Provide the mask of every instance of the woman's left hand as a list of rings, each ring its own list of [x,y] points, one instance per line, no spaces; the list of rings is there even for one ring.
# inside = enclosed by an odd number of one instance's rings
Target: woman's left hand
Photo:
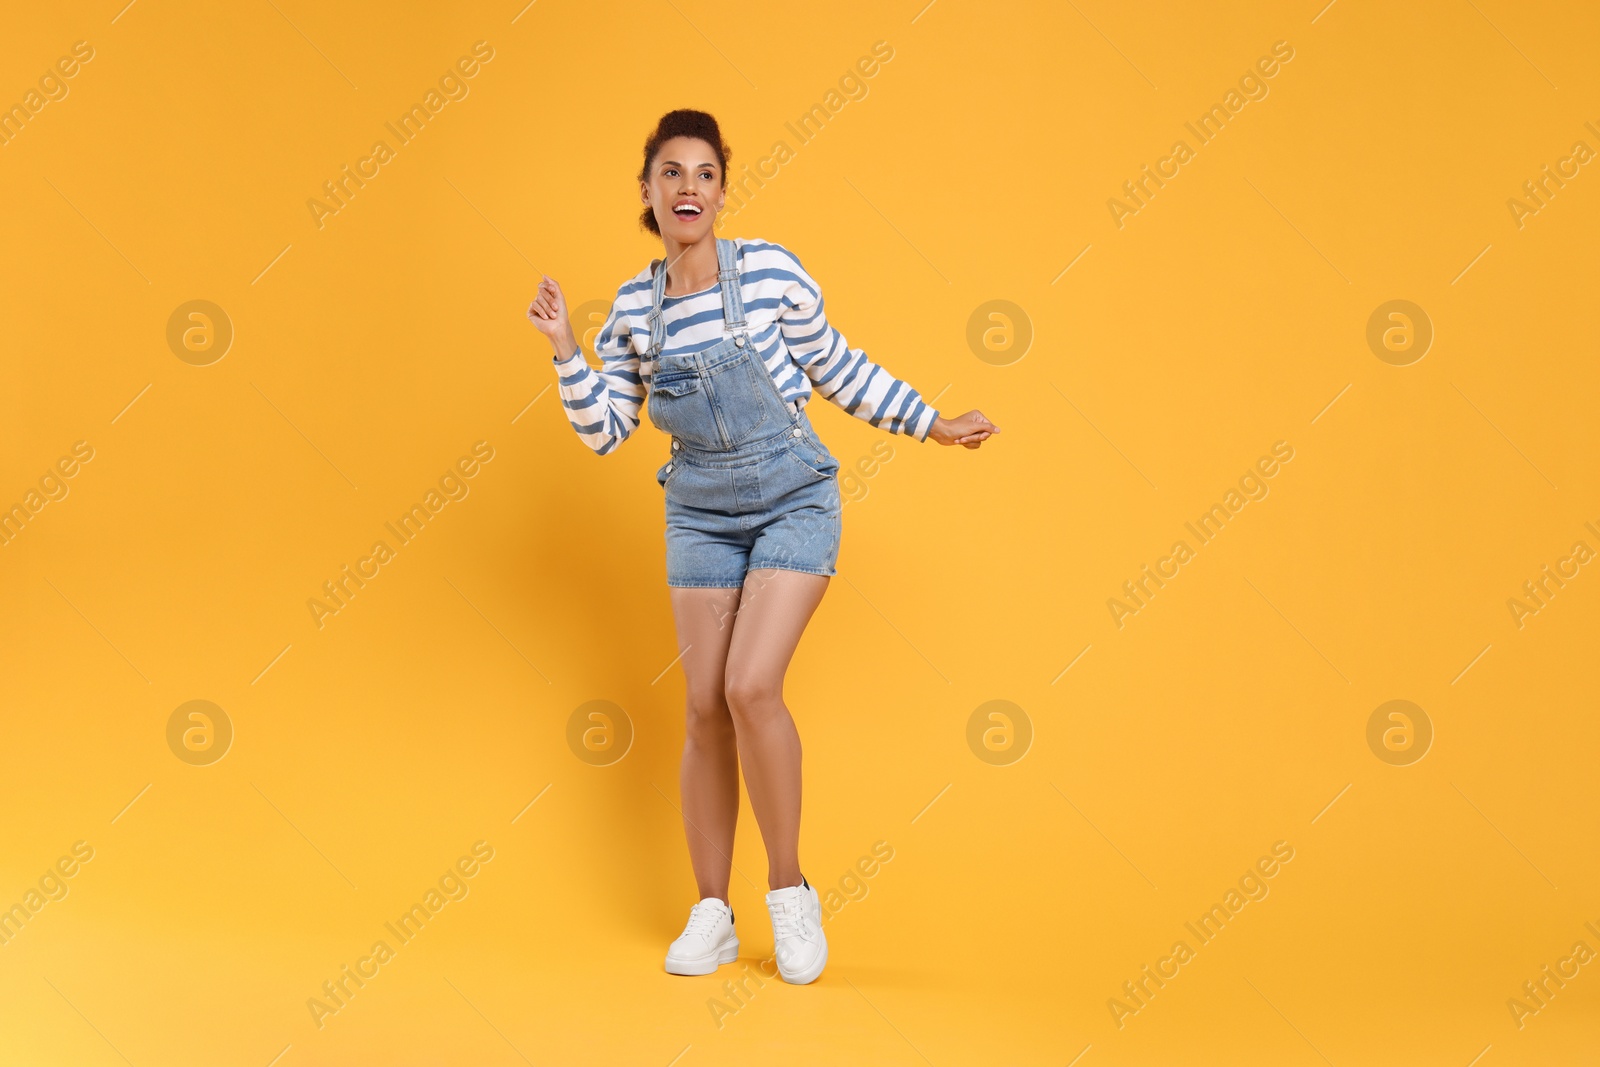
[[[946,445],[962,445],[970,449],[976,449],[991,435],[1000,432],[1000,428],[992,423],[979,411],[973,410],[952,419],[937,417],[927,436],[927,440],[933,440]]]

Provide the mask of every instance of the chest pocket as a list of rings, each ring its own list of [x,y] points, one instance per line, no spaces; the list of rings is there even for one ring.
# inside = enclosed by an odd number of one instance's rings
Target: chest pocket
[[[705,449],[722,449],[723,445],[711,399],[697,371],[693,370],[675,370],[663,363],[652,377],[647,407],[652,423],[662,431],[682,439],[694,447]]]

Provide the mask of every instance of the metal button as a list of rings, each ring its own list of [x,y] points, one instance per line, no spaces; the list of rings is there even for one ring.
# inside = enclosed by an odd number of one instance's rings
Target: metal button
[[[745,344],[745,337],[741,336],[737,336],[734,340],[737,347],[743,347]]]
[[[681,446],[680,442],[675,439],[672,443],[672,448],[677,451]]]
[[[803,429],[797,426],[793,431],[793,436],[798,437],[803,436]]]
[[[670,473],[672,469],[672,465],[670,462],[665,468],[665,473]]]

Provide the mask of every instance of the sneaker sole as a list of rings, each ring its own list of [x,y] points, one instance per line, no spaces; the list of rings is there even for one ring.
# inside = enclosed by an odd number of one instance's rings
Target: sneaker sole
[[[670,974],[694,976],[713,973],[720,965],[734,962],[738,959],[739,943],[736,939],[729,939],[715,953],[692,959],[675,959],[668,956],[665,961],[665,970]]]
[[[817,979],[825,968],[828,957],[828,947],[825,941],[821,953],[818,959],[808,971],[799,973],[792,977],[779,968],[780,978],[787,983],[800,985],[809,984]]]

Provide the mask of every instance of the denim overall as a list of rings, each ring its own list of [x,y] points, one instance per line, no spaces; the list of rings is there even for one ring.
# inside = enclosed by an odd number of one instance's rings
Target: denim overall
[[[656,473],[665,495],[667,584],[679,587],[740,587],[748,570],[773,568],[833,576],[841,532],[842,501],[837,480],[838,461],[817,437],[806,413],[783,400],[748,332],[734,242],[717,238],[716,247],[726,336],[696,352],[661,355],[667,338],[662,308],[666,277],[664,260],[654,270],[648,360],[655,360],[646,407],[652,424],[671,435],[671,458]]]

